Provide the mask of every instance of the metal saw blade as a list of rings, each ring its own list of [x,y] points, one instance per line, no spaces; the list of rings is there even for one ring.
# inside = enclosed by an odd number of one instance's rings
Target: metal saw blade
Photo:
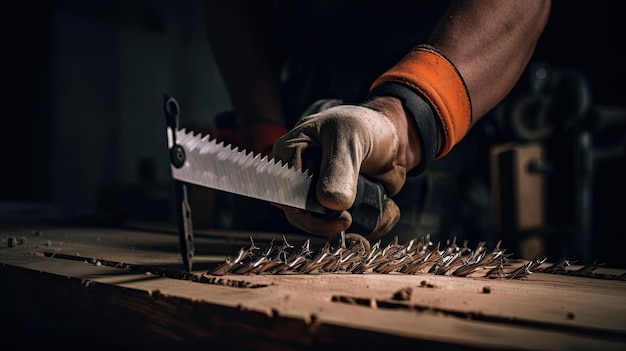
[[[180,181],[282,205],[323,213],[324,210],[308,201],[309,193],[313,177],[307,170],[303,171],[294,169],[279,161],[230,146],[211,138],[210,135],[203,135],[184,129],[177,129],[174,140],[184,151],[185,161],[180,168],[171,163],[172,177]]]

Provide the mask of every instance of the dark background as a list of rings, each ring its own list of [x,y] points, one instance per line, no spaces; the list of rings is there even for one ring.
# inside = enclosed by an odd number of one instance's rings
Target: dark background
[[[154,220],[171,219],[168,161],[165,157],[164,121],[161,106],[162,93],[177,96],[183,107],[182,114],[189,125],[211,128],[214,114],[229,108],[230,104],[204,35],[199,1],[143,1],[139,0],[115,1],[57,0],[49,1],[6,2],[1,15],[4,38],[2,73],[2,180],[0,184],[0,220],[28,220],[31,216],[88,218],[99,223],[127,218]],[[545,94],[559,95],[554,114],[555,132],[545,142],[554,170],[548,175],[547,227],[543,234],[556,238],[552,255],[571,254],[567,248],[576,247],[577,205],[577,171],[573,165],[578,154],[571,146],[581,130],[590,132],[598,149],[613,149],[625,134],[625,122],[618,117],[610,127],[599,126],[592,109],[598,106],[613,106],[620,110],[626,109],[624,37],[623,3],[619,1],[579,1],[559,0],[553,2],[552,14],[532,61],[546,64],[552,72],[574,72],[590,90],[589,108],[582,117],[573,112],[580,104],[575,82],[566,81]],[[624,239],[625,159],[623,155],[599,160],[594,167],[592,197],[585,205],[592,222],[591,231],[593,240],[590,257],[614,266],[626,267],[626,255],[622,254]],[[529,91],[526,75],[510,97]],[[113,217],[88,216],[103,213]]]

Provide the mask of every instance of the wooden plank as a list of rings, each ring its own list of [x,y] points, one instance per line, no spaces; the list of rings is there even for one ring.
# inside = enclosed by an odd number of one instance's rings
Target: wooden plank
[[[166,277],[130,269],[127,265],[109,266],[101,262],[115,262],[177,271],[181,269],[177,237],[169,233],[97,228],[52,228],[39,229],[39,236],[27,229],[3,230],[4,238],[26,236],[26,243],[9,248],[5,244],[0,250],[0,280],[6,284],[0,291],[1,301],[11,301],[2,312],[25,323],[79,335],[115,346],[163,349],[180,348],[205,348],[209,345],[250,349],[334,349],[383,345],[436,348],[605,349],[623,349],[626,344],[626,282],[535,273],[525,280],[499,280],[428,275],[374,274],[270,275],[232,275],[220,277],[207,276],[205,268],[224,258],[217,246],[231,254],[247,242],[248,233],[210,233],[197,238],[198,253],[195,275],[204,279],[196,281]],[[413,291],[407,300],[395,300],[393,294],[403,289]],[[266,241],[275,236],[267,233],[255,233],[255,237]]]

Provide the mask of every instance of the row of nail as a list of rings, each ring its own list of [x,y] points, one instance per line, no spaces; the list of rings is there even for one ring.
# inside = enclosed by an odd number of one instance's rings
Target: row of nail
[[[401,245],[396,238],[387,245],[382,245],[380,240],[367,249],[363,244],[354,243],[349,247],[333,247],[328,241],[320,250],[311,250],[309,239],[299,248],[293,248],[283,235],[283,243],[276,245],[273,240],[263,249],[257,247],[252,239],[249,247],[240,249],[236,255],[227,257],[224,263],[207,273],[213,275],[238,274],[309,274],[342,273],[416,274],[423,273],[443,275],[514,279],[524,278],[538,269],[545,262],[536,259],[522,265],[511,265],[507,259],[511,254],[500,248],[499,242],[493,250],[487,250],[485,242],[480,242],[475,249],[469,249],[467,242],[457,246],[456,239],[447,242],[443,249],[441,243],[434,245],[429,236],[413,239]]]

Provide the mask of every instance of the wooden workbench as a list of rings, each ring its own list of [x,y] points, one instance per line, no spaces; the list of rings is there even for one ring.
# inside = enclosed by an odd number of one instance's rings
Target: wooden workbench
[[[283,234],[211,232],[197,233],[193,275],[183,273],[176,233],[165,230],[43,226],[38,227],[16,226],[0,230],[0,296],[3,306],[0,316],[3,350],[24,349],[31,347],[73,346],[100,349],[192,350],[197,349],[341,350],[407,347],[427,349],[513,349],[626,350],[626,281],[541,273],[535,273],[521,280],[452,277],[427,274],[410,275],[396,274],[239,275],[211,276],[205,273],[226,257],[247,244],[251,234],[258,243]],[[619,276],[623,270],[603,268],[604,276]],[[393,296],[402,289],[411,293],[405,300]],[[286,236],[295,243],[302,242],[303,238]]]

